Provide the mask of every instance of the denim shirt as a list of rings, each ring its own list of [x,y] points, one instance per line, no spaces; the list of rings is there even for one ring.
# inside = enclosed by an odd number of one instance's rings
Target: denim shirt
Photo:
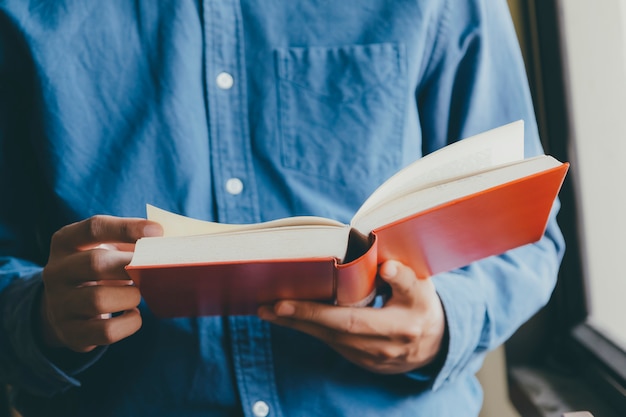
[[[445,310],[449,341],[441,366],[397,375],[380,375],[355,366],[324,344],[309,336],[263,322],[253,316],[158,319],[141,303],[142,329],[125,340],[85,355],[43,349],[36,328],[41,279],[52,233],[64,225],[98,214],[144,217],[146,202],[195,218],[234,223],[258,222],[293,215],[319,215],[347,222],[370,193],[399,168],[451,142],[518,119],[525,119],[525,154],[542,153],[520,51],[505,0],[370,0],[348,1],[163,0],[159,1],[1,0],[0,15],[0,382],[10,384],[22,416],[327,416],[476,416],[483,398],[475,375],[486,352],[504,342],[517,328],[547,302],[555,284],[563,243],[553,216],[541,241],[432,278]]]

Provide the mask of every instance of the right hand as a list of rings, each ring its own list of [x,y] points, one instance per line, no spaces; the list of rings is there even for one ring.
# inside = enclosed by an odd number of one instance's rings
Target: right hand
[[[131,260],[135,242],[143,236],[161,236],[162,230],[158,223],[136,218],[125,218],[100,215],[63,227],[52,236],[49,260],[43,271],[44,292],[41,301],[41,330],[44,343],[49,347],[65,347],[77,352],[88,352],[99,346],[112,344],[133,334],[141,327],[142,320],[138,308],[141,299],[139,290],[132,283],[124,268]]]

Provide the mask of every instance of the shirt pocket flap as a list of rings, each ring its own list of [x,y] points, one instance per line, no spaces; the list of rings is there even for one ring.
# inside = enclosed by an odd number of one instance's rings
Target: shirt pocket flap
[[[366,91],[385,83],[393,82],[393,77],[399,73],[400,53],[399,46],[391,43],[342,46],[332,48],[324,47],[294,47],[276,50],[277,64],[277,72],[280,79],[290,82],[319,95],[331,97],[335,100],[347,101],[359,98]]]

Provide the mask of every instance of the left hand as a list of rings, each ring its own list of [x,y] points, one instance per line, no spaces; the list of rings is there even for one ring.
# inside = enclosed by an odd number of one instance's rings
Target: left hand
[[[280,301],[272,306],[264,306],[259,309],[259,317],[272,323],[292,328],[313,336],[323,341],[350,361],[364,368],[377,373],[392,374],[407,372],[426,365],[433,361],[441,349],[446,325],[444,310],[435,289],[434,285],[430,279],[418,279],[410,268],[396,261],[388,261],[380,266],[379,276],[391,286],[392,296],[382,308],[332,306],[319,303],[303,301]]]

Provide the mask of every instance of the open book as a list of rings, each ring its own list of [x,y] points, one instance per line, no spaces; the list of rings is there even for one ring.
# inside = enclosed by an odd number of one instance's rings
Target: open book
[[[375,294],[377,266],[386,260],[395,259],[407,264],[422,278],[464,266],[472,262],[539,240],[544,233],[551,209],[560,189],[569,165],[546,155],[524,159],[523,121],[518,121],[449,145],[414,162],[391,177],[366,200],[348,224],[320,217],[291,217],[262,223],[241,225],[213,223],[189,218],[148,206],[148,218],[163,225],[164,236],[139,239],[127,271],[138,286],[146,302],[156,315],[166,317],[224,314],[254,314],[259,305],[283,299],[304,299],[331,302],[341,305],[367,305]]]

